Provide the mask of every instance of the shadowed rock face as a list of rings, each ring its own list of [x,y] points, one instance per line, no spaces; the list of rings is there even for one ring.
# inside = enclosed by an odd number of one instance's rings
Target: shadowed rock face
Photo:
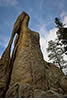
[[[63,77],[62,78],[60,81],[60,85],[67,95],[67,75]]]
[[[63,72],[61,72],[59,68],[58,68],[54,65],[49,63],[49,64],[45,61],[43,60],[43,56],[41,51],[40,48],[39,40],[40,38],[38,33],[31,30],[28,27],[29,20],[30,18],[27,13],[24,12],[20,14],[20,15],[17,19],[14,25],[14,26],[11,38],[6,50],[2,57],[3,58],[0,63],[1,68],[0,69],[1,74],[0,76],[0,90],[1,92],[0,97],[4,97],[2,96],[5,95],[5,97],[21,97],[23,98],[38,97],[36,98],[41,97],[64,97],[64,92],[60,86],[59,84],[59,80],[64,76]],[[14,49],[11,58],[10,57],[11,47],[13,40],[14,37],[17,32],[16,40],[15,38]],[[6,72],[7,74],[5,75],[5,70],[9,70],[7,71]],[[5,92],[2,91],[2,89],[3,91],[5,86]],[[8,55],[8,59],[6,62],[7,57]],[[3,77],[1,77],[2,74]],[[8,85],[9,87],[6,86]],[[5,60],[5,64],[4,62]],[[8,67],[7,65],[8,63]],[[5,66],[7,67],[4,67]]]

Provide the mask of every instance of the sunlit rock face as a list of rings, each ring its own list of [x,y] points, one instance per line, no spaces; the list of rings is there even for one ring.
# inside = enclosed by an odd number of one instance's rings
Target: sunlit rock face
[[[9,66],[10,69],[9,70],[7,73],[8,73],[8,77],[5,78],[9,81],[8,82],[4,81],[0,81],[0,84],[4,83],[5,85],[6,83],[5,88],[6,88],[4,93],[2,90],[4,90],[4,89],[2,85],[0,86],[2,92],[1,93],[0,97],[12,97],[17,98],[15,97],[22,98],[39,98],[52,97],[52,98],[56,97],[58,98],[67,96],[64,94],[66,94],[63,90],[60,85],[60,80],[64,75],[62,71],[54,65],[45,61],[44,61],[42,53],[40,48],[39,39],[40,41],[39,33],[33,31],[28,28],[29,19],[30,19],[29,15],[26,13],[24,12],[20,14],[20,15],[17,19],[14,25],[14,26],[11,39],[8,46],[11,50],[11,46],[12,45],[13,39],[16,33],[17,33],[16,38],[14,43],[14,47],[11,58],[9,55],[9,60],[7,61],[10,61]],[[3,64],[0,64],[1,68],[0,71],[1,71],[0,80],[4,80],[6,75],[4,74],[3,73],[2,68],[4,69],[3,70],[7,69],[7,67],[4,68],[1,66]],[[8,53],[8,52],[4,54],[11,54],[10,53],[11,51]],[[1,75],[3,74],[3,77],[2,79]]]
[[[32,86],[33,95],[34,93],[34,89],[38,89],[47,90],[48,88],[48,82],[46,78],[45,71],[43,56],[40,49],[39,40],[39,34],[37,32],[31,31],[28,27],[29,17],[26,13],[26,16],[25,16],[23,21],[22,22],[20,29],[19,36],[17,43],[15,47],[16,51],[15,53],[16,53],[15,59],[13,64],[13,68],[12,72],[11,79],[8,92],[8,96],[10,94],[11,90],[10,88],[14,86],[15,86],[16,82],[18,84],[22,84],[19,86],[22,86],[26,84],[27,85],[28,83],[31,88]],[[29,92],[29,91],[30,90],[26,91]]]

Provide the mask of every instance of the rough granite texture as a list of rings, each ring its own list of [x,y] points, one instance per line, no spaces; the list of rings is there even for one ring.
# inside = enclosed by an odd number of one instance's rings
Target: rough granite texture
[[[0,97],[4,97],[23,98],[48,98],[50,97],[55,98],[66,97],[67,92],[64,90],[61,84],[61,78],[65,76],[61,70],[53,64],[49,63],[45,61],[44,61],[42,53],[40,48],[39,39],[40,41],[39,33],[33,31],[28,28],[28,25],[30,17],[29,17],[27,13],[23,12],[17,19],[14,25],[13,32],[12,31],[12,36],[8,45],[7,48],[10,48],[2,55],[5,55],[1,61],[0,59]],[[11,47],[13,40],[14,37],[17,32],[16,38],[14,43],[14,47],[13,52],[11,57],[9,56],[11,52]],[[7,58],[8,55],[8,61],[6,60]],[[65,86],[67,86],[66,84]],[[4,89],[5,87],[5,91]],[[63,83],[63,80],[62,81]]]
[[[63,77],[60,81],[60,85],[61,87],[65,92],[67,95],[67,75]]]

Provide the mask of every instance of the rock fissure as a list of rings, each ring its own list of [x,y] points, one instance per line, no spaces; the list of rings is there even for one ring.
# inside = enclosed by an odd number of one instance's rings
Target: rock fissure
[[[33,79],[32,68],[32,64],[30,62],[30,70],[32,71],[30,71],[32,79],[32,84],[33,86]],[[33,98],[34,96],[34,91],[32,86],[32,96]]]

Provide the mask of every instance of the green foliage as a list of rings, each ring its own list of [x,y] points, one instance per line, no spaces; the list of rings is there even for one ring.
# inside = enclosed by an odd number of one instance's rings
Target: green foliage
[[[49,59],[50,60],[55,64],[58,65],[61,70],[65,67],[65,63],[67,62],[64,61],[63,54],[63,48],[62,50],[61,46],[57,45],[57,41],[52,41],[52,40],[48,42],[48,46],[47,50]]]
[[[62,70],[62,69],[67,67],[67,61],[64,60],[64,55],[66,54],[67,50],[67,28],[64,28],[64,24],[57,18],[55,18],[56,28],[57,26],[58,30],[57,33],[56,31],[57,37],[54,41],[52,40],[48,42],[48,49],[47,47],[48,57],[50,61],[51,61],[58,66],[59,66],[60,69]]]
[[[59,18],[56,17],[55,19],[56,27],[59,28],[63,28],[65,24],[62,23]]]
[[[61,23],[61,21],[57,18],[55,18],[55,22],[58,29],[58,31],[56,32],[59,42],[60,40],[64,48],[65,52],[66,55],[67,53],[67,28],[65,28],[63,23]]]

